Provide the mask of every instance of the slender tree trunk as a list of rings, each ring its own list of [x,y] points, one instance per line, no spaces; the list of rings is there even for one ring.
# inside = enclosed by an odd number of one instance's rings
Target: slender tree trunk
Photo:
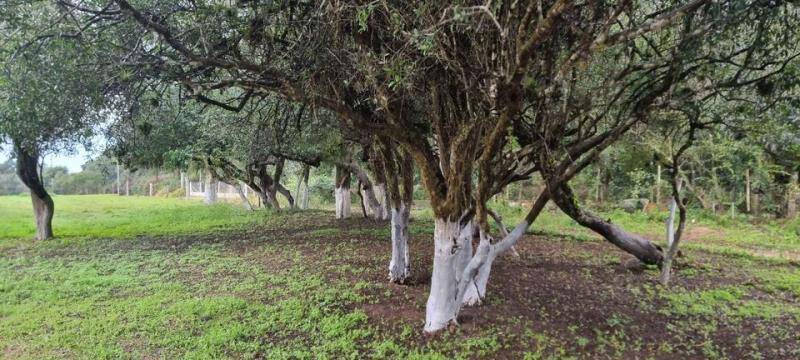
[[[262,205],[266,208],[271,208],[276,210],[280,210],[280,206],[276,198],[268,191],[262,191],[257,191],[260,200]]]
[[[748,167],[745,172],[745,209],[748,214],[751,213],[751,191],[750,174],[750,170]]]
[[[358,195],[360,199],[359,204],[360,204],[363,216],[366,219],[370,218],[370,214],[368,210],[367,211],[367,206],[365,202],[365,198],[364,193],[362,189],[362,184],[359,180],[357,187],[358,191]]]
[[[654,200],[655,205],[659,205],[661,198],[661,164],[657,164],[655,191],[655,202]]]
[[[596,187],[596,194],[595,198],[597,203],[599,204],[602,200],[601,195],[602,179],[601,174],[601,169],[598,164],[597,170]]]
[[[205,187],[204,200],[205,204],[213,204],[217,202],[217,189],[216,182],[211,174],[207,174],[205,177]]]
[[[468,284],[463,299],[463,304],[468,306],[481,305],[485,298],[487,293],[487,287],[493,262],[500,255],[508,251],[512,251],[516,253],[514,246],[524,234],[528,226],[534,222],[549,200],[549,194],[544,190],[536,199],[524,221],[518,225],[510,234],[505,228],[500,217],[495,214],[490,213],[501,229],[502,241],[495,244],[490,245],[487,250],[482,250],[481,244],[476,252],[477,255],[483,256],[483,258],[478,257],[472,259],[471,264],[473,268],[467,269],[468,272],[473,272],[473,275],[468,275],[467,279],[473,279]]]
[[[302,191],[298,196],[300,197],[299,202],[300,202],[299,207],[304,210],[308,209],[309,201],[309,187],[308,183],[310,172],[310,166],[305,165],[303,170],[302,187]]]
[[[675,228],[675,220],[677,208],[678,207],[677,202],[678,200],[673,196],[670,201],[669,209],[669,213],[666,225],[666,236],[668,247],[669,248],[671,247],[674,240]]]
[[[378,151],[375,156],[380,156],[380,168],[383,173],[381,177],[385,182],[382,196],[384,207],[391,207],[391,234],[392,252],[389,267],[389,278],[392,283],[405,283],[411,275],[410,262],[409,239],[410,235],[409,230],[410,212],[413,201],[413,163],[411,157],[403,151],[396,151],[390,144],[390,140],[384,139],[378,142]]]
[[[295,200],[294,198],[288,190],[282,185],[278,182],[276,181],[274,185],[275,189],[272,193],[275,198],[277,203],[277,198],[275,195],[275,191],[276,191],[285,197],[290,206],[290,208],[294,208],[295,206]]]
[[[408,242],[409,238],[408,228],[410,219],[410,211],[403,202],[400,207],[391,209],[391,233],[392,251],[391,260],[389,266],[389,276],[390,282],[404,284],[411,275],[410,267],[409,248]]]
[[[47,192],[42,181],[39,165],[39,156],[37,152],[24,149],[15,142],[14,147],[17,159],[16,166],[17,175],[30,191],[36,228],[36,234],[35,238],[38,240],[45,240],[53,237],[52,223],[52,219],[54,215],[54,203],[51,197]]]
[[[797,215],[797,204],[798,182],[798,174],[793,172],[790,182],[787,187],[786,196],[786,210],[785,214],[787,219],[794,219]]]
[[[336,172],[335,177],[335,215],[336,219],[340,219],[349,218],[351,215],[350,181],[350,174],[348,170],[338,165],[334,168]]]
[[[662,265],[660,280],[662,285],[667,286],[670,280],[673,261],[677,253],[682,234],[685,228],[686,218],[686,209],[680,198],[681,183],[680,180],[673,180],[673,196],[670,208],[670,217],[668,227],[668,249],[665,254]],[[679,222],[677,230],[674,230],[674,221],[676,207],[679,212]]]
[[[425,331],[429,333],[443,329],[451,324],[457,324],[456,319],[463,304],[478,304],[485,296],[492,263],[497,256],[507,251],[519,241],[529,226],[538,216],[549,199],[548,192],[542,192],[534,203],[526,217],[507,235],[500,241],[493,244],[488,234],[481,230],[479,246],[473,253],[471,243],[476,228],[470,222],[463,225],[446,219],[436,219],[434,231],[434,262],[430,294],[426,307],[426,320]],[[464,258],[469,258],[465,264]]]
[[[253,209],[252,205],[249,201],[245,192],[246,188],[245,184],[240,182],[239,186],[234,187],[236,190],[244,207],[249,211],[253,211]]]
[[[121,184],[120,170],[120,166],[117,159],[116,170],[116,189],[117,195],[121,196],[122,195]]]

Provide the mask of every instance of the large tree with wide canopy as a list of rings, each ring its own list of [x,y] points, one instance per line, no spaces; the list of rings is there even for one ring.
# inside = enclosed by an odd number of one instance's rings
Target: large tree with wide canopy
[[[184,2],[73,1],[59,1],[68,12],[88,24],[113,23],[127,54],[116,59],[116,66],[136,68],[142,76],[178,83],[199,101],[235,111],[254,98],[275,95],[332,112],[343,127],[357,136],[390,139],[408,153],[418,168],[436,219],[434,266],[425,329],[433,332],[454,323],[463,303],[477,303],[484,296],[492,260],[519,239],[550,198],[571,217],[644,262],[660,264],[663,256],[658,246],[580,208],[567,182],[630,129],[647,122],[653,112],[668,106],[676,96],[723,96],[725,89],[753,86],[781,73],[796,56],[798,9],[789,2],[695,0],[642,2],[569,1],[429,2],[250,2],[232,5],[218,2]],[[539,171],[547,185],[523,221],[500,241],[494,241],[489,233],[487,201],[510,183],[526,178]],[[706,77],[708,71],[723,71],[723,78]],[[472,237],[479,233],[479,247],[473,250]],[[223,89],[238,88],[235,97]],[[113,31],[98,25],[96,31]]]

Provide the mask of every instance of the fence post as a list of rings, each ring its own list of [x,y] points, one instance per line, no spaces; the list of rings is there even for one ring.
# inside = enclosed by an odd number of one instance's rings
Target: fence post
[[[149,183],[149,196],[152,197],[153,195],[153,183]]]

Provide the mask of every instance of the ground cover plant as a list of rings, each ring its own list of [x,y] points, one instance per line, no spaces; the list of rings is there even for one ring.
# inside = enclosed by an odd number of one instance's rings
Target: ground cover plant
[[[448,358],[503,357],[524,358],[792,358],[800,355],[800,272],[793,257],[800,253],[800,245],[784,244],[786,256],[749,251],[749,241],[773,235],[762,227],[740,223],[732,230],[709,222],[689,226],[688,232],[709,229],[688,238],[684,256],[677,259],[675,283],[669,289],[658,286],[656,267],[629,270],[625,265],[632,257],[614,248],[556,211],[546,211],[540,219],[542,231],[526,235],[517,246],[519,258],[507,254],[498,259],[485,308],[466,308],[458,326],[431,337],[416,331],[424,319],[431,264],[428,237],[434,226],[425,209],[413,209],[411,244],[412,279],[405,287],[385,281],[390,242],[384,222],[358,218],[336,221],[328,211],[248,212],[227,203],[208,208],[199,202],[176,199],[60,196],[64,228],[87,226],[79,219],[93,218],[93,234],[64,235],[55,241],[21,242],[18,237],[29,238],[35,229],[4,228],[0,240],[0,355],[15,359],[64,358]],[[175,230],[166,233],[135,213],[173,213],[177,207],[202,230],[180,227],[182,217],[173,219]],[[0,201],[4,219],[21,220],[31,205],[3,196]],[[640,215],[609,214],[615,219],[646,228],[661,229],[661,223]],[[117,229],[115,216],[104,215],[113,204],[115,214],[142,220]],[[741,253],[715,251],[714,245],[739,249]],[[507,217],[520,209],[508,208]]]

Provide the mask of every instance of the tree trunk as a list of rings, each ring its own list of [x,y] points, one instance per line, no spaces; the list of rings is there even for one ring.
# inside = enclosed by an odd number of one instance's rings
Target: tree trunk
[[[566,185],[562,185],[555,190],[553,196],[553,200],[561,209],[565,213],[581,225],[594,231],[619,248],[628,253],[633,255],[645,264],[660,264],[663,260],[663,254],[659,248],[648,240],[636,234],[626,232],[618,226],[602,219],[591,213],[587,212],[580,208],[570,188]]]
[[[310,166],[305,165],[303,169],[302,186],[302,191],[298,194],[299,200],[299,207],[303,210],[308,209],[309,195],[309,190],[308,183],[310,172]]]
[[[375,217],[383,220],[389,220],[391,216],[390,211],[391,206],[390,203],[389,194],[386,189],[386,183],[379,183],[372,187],[374,188],[375,197],[379,200],[380,204],[378,208],[380,213]]]
[[[45,240],[53,237],[52,223],[52,219],[54,215],[54,202],[48,193],[44,197],[40,197],[33,192],[31,192],[31,197],[36,226],[36,240]]]
[[[486,297],[488,281],[490,276],[491,268],[495,259],[500,255],[510,250],[514,251],[514,246],[524,234],[528,226],[534,222],[549,200],[549,194],[544,190],[536,199],[524,221],[519,224],[509,233],[505,229],[500,217],[493,213],[490,214],[501,228],[502,241],[495,244],[488,245],[489,249],[484,249],[484,244],[479,245],[476,255],[471,261],[470,266],[464,271],[471,274],[466,275],[468,279],[473,279],[467,285],[465,293],[463,297],[463,304],[469,306],[480,305]],[[484,234],[482,240],[485,240],[486,235]]]
[[[351,217],[351,196],[349,187],[342,186],[335,189],[335,193],[336,219],[343,219]]]
[[[213,178],[211,174],[207,174],[205,177],[205,181],[204,204],[213,204],[217,202],[217,189],[216,182]]]
[[[660,203],[661,197],[661,164],[657,164],[656,178],[655,191],[655,199],[654,204],[657,205]]]
[[[263,190],[259,190],[255,192],[257,193],[261,203],[263,207],[268,208],[277,209],[275,210],[280,210],[280,206],[276,198],[268,191]]]
[[[116,169],[116,189],[117,195],[121,196],[122,194],[121,183],[120,170],[120,166],[117,160]]]
[[[670,213],[668,227],[668,248],[664,256],[661,272],[660,281],[662,285],[667,286],[670,280],[672,264],[677,252],[682,234],[685,228],[686,218],[686,209],[680,198],[681,183],[680,180],[673,180],[673,198],[670,207]],[[675,209],[677,208],[679,212],[679,222],[677,232],[674,228]]]
[[[389,278],[390,282],[401,284],[405,283],[411,274],[410,270],[409,247],[408,243],[409,237],[408,229],[410,217],[410,210],[403,204],[398,208],[392,208],[391,213],[391,231],[392,253],[389,268]]]
[[[304,210],[308,209],[308,179],[311,168],[310,166],[306,166],[303,170],[303,189],[298,196],[300,197],[300,209]]]
[[[499,242],[492,244],[491,239],[482,229],[480,233],[480,243],[473,255],[472,240],[476,228],[471,221],[464,225],[444,219],[435,219],[434,240],[435,250],[433,271],[431,283],[431,292],[426,307],[426,320],[425,331],[429,333],[438,331],[452,324],[457,324],[457,316],[463,304],[479,304],[484,297],[492,263],[496,257],[513,247],[524,234],[529,225],[536,219],[549,199],[548,193],[543,191],[537,199],[528,214],[514,229]]]
[[[748,214],[751,213],[751,192],[750,173],[750,169],[748,168],[745,172],[745,209]]]
[[[335,188],[335,215],[336,219],[340,219],[349,218],[351,215],[350,181],[350,175],[346,168],[336,165]]]
[[[240,183],[238,187],[235,187],[236,190],[245,209],[249,211],[253,211],[253,207],[249,201],[245,192],[245,188],[246,184]]]
[[[457,324],[456,318],[462,302],[458,297],[459,285],[464,269],[472,255],[472,239],[474,230],[472,224],[461,225],[458,221],[454,221],[447,219],[435,219],[434,230],[434,255],[430,294],[426,304],[426,321],[424,330],[429,333],[441,330],[452,324]]]
[[[282,185],[279,182],[275,181],[274,186],[275,190],[274,192],[273,190],[272,192],[273,196],[276,200],[276,204],[277,202],[277,197],[275,196],[275,192],[276,191],[282,195],[286,198],[290,206],[290,208],[294,208],[295,206],[295,201],[293,197],[289,191]]]
[[[367,209],[366,201],[364,196],[364,192],[362,189],[362,184],[359,180],[357,187],[358,191],[358,195],[360,199],[359,204],[360,204],[363,216],[365,219],[370,217],[370,213]]]
[[[47,192],[44,186],[41,176],[39,166],[39,156],[37,152],[31,152],[24,149],[14,142],[15,153],[17,158],[16,167],[17,174],[20,180],[28,187],[31,197],[36,227],[36,240],[45,240],[53,237],[52,223],[52,219],[54,215],[54,203],[51,197]]]
[[[794,219],[797,215],[797,204],[798,182],[798,173],[792,174],[790,182],[787,187],[786,196],[786,210],[785,214],[787,219]]]

